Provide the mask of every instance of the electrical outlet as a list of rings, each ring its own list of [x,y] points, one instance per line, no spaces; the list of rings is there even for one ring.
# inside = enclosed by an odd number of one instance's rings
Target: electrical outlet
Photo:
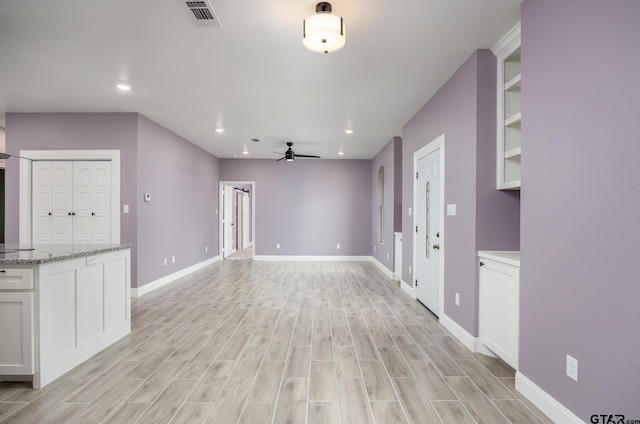
[[[280,245],[278,242],[276,245],[276,249],[280,249]]]
[[[460,295],[457,291],[455,294],[455,302],[456,306],[460,306]]]
[[[175,256],[172,256],[172,263],[175,263]]]
[[[578,380],[578,360],[574,358],[567,354],[566,359],[566,375],[577,382]]]
[[[123,213],[128,214],[129,212],[129,205],[123,205]]]
[[[411,216],[412,216],[412,207],[408,207],[408,215]]]
[[[410,264],[408,268],[409,270],[409,274],[413,273],[412,272],[412,267]]]
[[[336,248],[336,249],[340,249],[340,243],[337,243]]]
[[[167,263],[167,258],[164,258],[164,264],[166,267]]]

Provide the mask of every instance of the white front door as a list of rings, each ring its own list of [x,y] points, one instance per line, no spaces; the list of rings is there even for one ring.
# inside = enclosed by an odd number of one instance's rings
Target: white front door
[[[417,160],[416,167],[416,197],[415,201],[416,243],[416,298],[438,317],[440,313],[440,249],[440,224],[441,204],[440,181],[440,149],[438,149]]]
[[[233,215],[232,217],[233,209],[233,191],[232,187],[224,185],[223,188],[223,258],[230,256],[233,252]]]

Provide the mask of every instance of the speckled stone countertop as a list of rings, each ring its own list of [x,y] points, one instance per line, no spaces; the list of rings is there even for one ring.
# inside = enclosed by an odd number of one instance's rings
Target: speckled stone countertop
[[[27,244],[0,244],[0,265],[24,264],[22,265],[38,264],[98,254],[102,253],[130,248],[132,244],[35,244],[31,245]]]

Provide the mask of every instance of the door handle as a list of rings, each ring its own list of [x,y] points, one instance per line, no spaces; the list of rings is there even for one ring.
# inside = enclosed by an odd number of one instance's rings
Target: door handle
[[[440,245],[439,244],[435,244],[431,247],[433,247],[433,249],[438,250],[440,249]]]

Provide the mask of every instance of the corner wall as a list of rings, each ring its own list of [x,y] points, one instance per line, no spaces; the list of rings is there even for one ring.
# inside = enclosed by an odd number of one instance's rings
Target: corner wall
[[[640,38],[640,2],[633,0],[585,1],[525,0],[522,9],[522,151],[522,236],[520,372],[586,422],[595,414],[624,414],[627,419],[640,419],[640,338],[638,334],[640,289],[638,266],[640,167],[640,122],[638,111],[640,63],[637,42]],[[579,378],[576,382],[565,376],[566,354],[579,360]]]
[[[444,287],[444,313],[473,336],[477,336],[477,316],[478,280],[477,251],[481,249],[518,250],[519,229],[518,224],[519,209],[511,194],[500,192],[495,189],[495,166],[496,144],[495,137],[496,115],[496,58],[489,50],[477,50],[469,58],[440,89],[403,128],[402,190],[403,194],[402,222],[403,234],[403,281],[413,285],[414,276],[408,272],[413,260],[413,216],[408,214],[409,207],[413,207],[414,174],[413,157],[415,152],[444,133],[445,137],[445,190],[443,204],[457,204],[457,216],[445,216],[443,239],[445,256]],[[514,217],[504,223],[505,227],[499,234],[477,231],[480,224],[495,220],[491,215],[496,211]],[[460,306],[455,306],[455,292],[460,293]],[[484,202],[490,196],[492,203]]]
[[[218,246],[218,227],[216,211],[218,207],[218,159],[212,155],[142,115],[138,115],[137,150],[138,190],[136,202],[137,207],[138,275],[136,288],[160,278],[217,256]],[[151,202],[144,202],[144,193],[151,193]],[[168,259],[166,267],[163,262],[164,257]],[[177,260],[172,264],[173,255]]]

